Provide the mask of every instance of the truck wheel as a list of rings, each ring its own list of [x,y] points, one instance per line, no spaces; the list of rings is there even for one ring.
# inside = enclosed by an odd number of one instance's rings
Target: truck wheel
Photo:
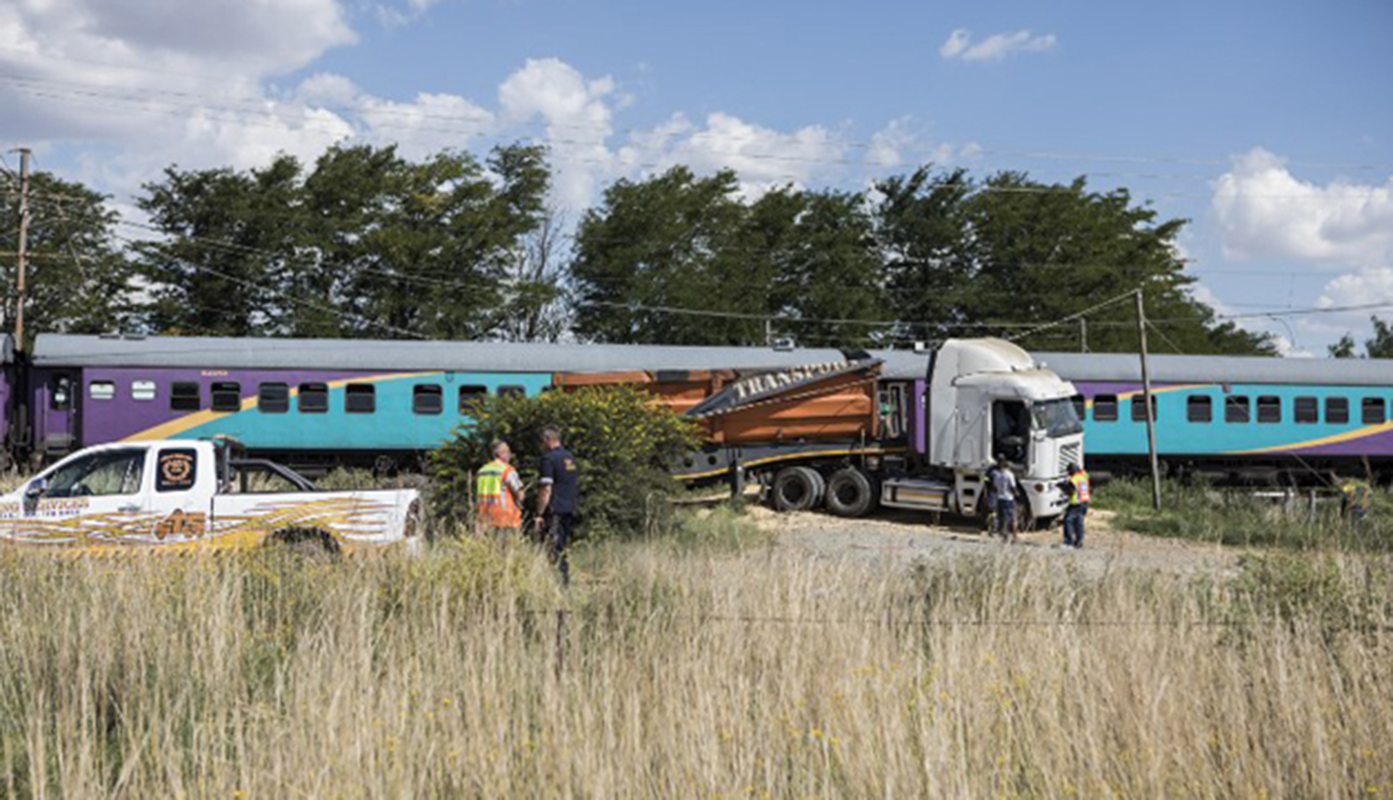
[[[337,539],[330,533],[322,528],[293,526],[275,530],[265,541],[265,545],[285,548],[290,552],[305,555],[319,555],[338,556],[342,549]]]
[[[825,482],[819,473],[808,467],[797,466],[783,469],[776,475],[773,490],[775,508],[780,511],[804,511],[812,509],[819,503],[825,489]]]
[[[835,515],[846,517],[860,517],[872,511],[877,505],[877,497],[875,481],[863,471],[854,467],[846,467],[833,474],[828,481],[825,501],[827,509]]]

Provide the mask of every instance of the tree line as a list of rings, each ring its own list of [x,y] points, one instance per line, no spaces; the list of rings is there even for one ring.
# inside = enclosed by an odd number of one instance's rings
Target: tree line
[[[1094,191],[1081,179],[1065,184],[1039,182],[1018,171],[975,176],[964,169],[921,168],[880,178],[858,192],[785,186],[752,195],[731,170],[700,176],[682,165],[643,179],[614,181],[579,219],[565,219],[547,204],[551,175],[544,147],[516,144],[496,147],[483,158],[450,150],[413,162],[391,147],[337,146],[309,164],[285,155],[252,170],[168,168],[135,199],[147,222],[121,221],[103,196],[80,184],[40,172],[31,180],[29,330],[95,333],[129,329],[154,334],[360,338],[555,340],[707,345],[752,345],[787,339],[810,346],[872,347],[977,335],[1024,334],[1023,345],[1044,349],[1134,350],[1138,343],[1131,303],[1117,303],[1070,323],[1031,333],[1027,325],[1061,320],[1141,287],[1161,352],[1271,354],[1273,340],[1223,321],[1188,291],[1193,283],[1175,243],[1187,220],[1163,218],[1124,189]],[[0,215],[11,238],[17,222],[17,196],[0,194]],[[8,319],[14,311],[14,260],[4,262],[3,301]]]

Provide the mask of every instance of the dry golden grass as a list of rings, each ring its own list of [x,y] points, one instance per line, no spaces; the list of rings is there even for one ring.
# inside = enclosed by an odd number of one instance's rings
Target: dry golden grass
[[[1129,573],[1089,576],[1047,559],[960,560],[906,573],[803,558],[773,547],[706,547],[688,540],[610,546],[580,555],[579,583],[566,596],[531,549],[473,541],[445,544],[417,560],[389,554],[338,561],[265,553],[227,560],[55,561],[30,553],[7,553],[0,563],[0,785],[10,795],[631,797],[986,796],[1393,796],[1393,662],[1390,658],[1390,570],[1383,560],[1259,561],[1241,574],[1194,581]]]

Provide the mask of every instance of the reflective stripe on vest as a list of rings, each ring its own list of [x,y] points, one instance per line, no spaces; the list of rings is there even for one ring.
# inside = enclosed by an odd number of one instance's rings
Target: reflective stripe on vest
[[[1070,504],[1077,505],[1090,502],[1091,496],[1088,474],[1084,472],[1080,472],[1070,477],[1070,481],[1073,486],[1073,490],[1070,498]]]
[[[494,460],[479,471],[476,486],[476,516],[480,522],[497,527],[519,527],[521,523],[521,512],[506,484],[509,474],[514,471],[510,465]]]

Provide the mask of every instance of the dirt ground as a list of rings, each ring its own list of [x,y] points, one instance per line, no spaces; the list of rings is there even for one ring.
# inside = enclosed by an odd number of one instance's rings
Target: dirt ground
[[[986,535],[980,527],[946,515],[937,521],[931,513],[882,511],[868,518],[846,519],[815,512],[782,513],[754,504],[747,512],[758,527],[775,534],[777,545],[803,551],[815,557],[892,561],[907,566],[922,560],[988,555],[1007,557],[1052,559],[1100,572],[1119,567],[1187,573],[1228,569],[1236,556],[1233,551],[1213,545],[1143,536],[1113,527],[1111,511],[1093,511],[1087,518],[1084,549],[1061,548],[1062,534],[1058,524],[1047,531],[1021,534],[1018,543],[1009,546]]]

